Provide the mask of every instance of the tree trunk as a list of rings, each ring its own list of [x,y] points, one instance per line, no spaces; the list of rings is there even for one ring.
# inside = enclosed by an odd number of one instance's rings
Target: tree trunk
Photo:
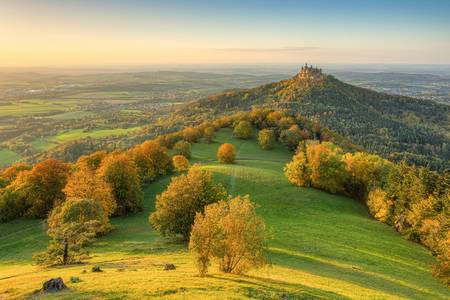
[[[64,246],[63,259],[63,263],[65,266],[68,262],[69,255],[68,254],[68,243],[65,239],[64,241]]]

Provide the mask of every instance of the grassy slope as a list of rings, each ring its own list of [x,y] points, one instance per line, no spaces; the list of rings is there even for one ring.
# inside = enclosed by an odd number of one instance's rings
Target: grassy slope
[[[215,152],[219,144],[196,144],[193,148],[193,160],[201,162],[205,168],[213,171],[217,179],[223,182],[231,194],[249,194],[260,205],[259,212],[265,219],[272,234],[268,254],[273,266],[241,276],[221,274],[214,265],[208,277],[199,278],[185,246],[174,240],[162,238],[152,230],[147,221],[148,213],[154,209],[154,195],[164,189],[170,179],[164,178],[145,189],[145,212],[130,217],[114,219],[115,231],[95,243],[92,248],[92,258],[84,265],[45,269],[30,265],[30,258],[32,253],[45,247],[46,239],[39,221],[21,221],[0,225],[0,296],[14,297],[28,295],[40,287],[43,281],[55,276],[62,276],[64,280],[69,281],[70,276],[79,276],[83,281],[75,284],[68,283],[70,291],[50,295],[49,298],[79,299],[96,297],[116,299],[124,297],[139,299],[154,297],[181,298],[279,298],[282,294],[296,298],[344,299],[353,298],[366,299],[403,298],[430,299],[444,299],[450,297],[450,291],[431,276],[429,266],[434,260],[425,248],[405,240],[389,227],[370,218],[364,206],[344,197],[330,195],[317,190],[297,188],[289,184],[283,176],[282,167],[292,154],[280,148],[269,151],[261,151],[255,141],[239,141],[230,138],[230,133],[225,130],[216,138],[220,142],[230,141],[239,148],[237,165],[220,165],[215,160]],[[174,271],[162,271],[164,263],[174,263],[178,268]],[[104,273],[91,273],[90,268],[96,264],[103,266]]]

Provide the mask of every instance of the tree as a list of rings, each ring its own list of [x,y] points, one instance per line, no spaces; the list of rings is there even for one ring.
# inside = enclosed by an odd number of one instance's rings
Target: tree
[[[156,197],[156,211],[150,215],[150,222],[155,229],[164,235],[182,235],[185,240],[189,239],[190,230],[197,212],[202,212],[205,206],[226,198],[227,196],[226,192],[222,185],[214,183],[211,172],[203,171],[197,164],[189,169],[188,173],[173,178],[165,191]]]
[[[83,163],[79,165],[77,164],[78,169],[69,176],[67,183],[63,191],[65,192],[66,198],[91,199],[100,203],[101,203],[103,210],[109,216],[113,215],[117,207],[117,204],[113,194],[111,186],[105,180],[105,179],[97,174]]]
[[[170,158],[167,154],[167,149],[158,143],[154,141],[147,141],[142,144],[136,146],[130,150],[131,155],[138,169],[140,178],[144,182],[150,182],[159,176],[166,174],[167,171],[170,165]]]
[[[90,199],[69,199],[61,205],[56,207],[51,213],[47,221],[48,227],[47,233],[52,238],[46,251],[35,255],[34,258],[39,264],[61,264],[65,265],[75,262],[84,255],[83,248],[97,233],[99,228],[103,228],[109,226],[107,213],[103,211],[102,205],[97,201]]]
[[[252,134],[252,126],[250,122],[245,120],[241,121],[234,127],[233,135],[238,138],[241,139],[247,139],[251,138]]]
[[[289,129],[285,130],[282,130],[280,134],[280,142],[286,146],[287,148],[291,150],[295,150],[301,140],[302,134],[301,130],[299,129],[298,125],[292,125]]]
[[[248,196],[244,197],[239,196],[232,199],[208,205],[205,209],[204,213],[198,212],[196,215],[194,224],[192,228],[189,246],[190,250],[194,255],[200,275],[205,275],[212,259],[219,259],[219,266],[221,271],[228,273],[234,273],[239,274],[255,267],[261,267],[265,262],[263,252],[265,245],[265,225],[263,220],[256,215],[255,206]]]
[[[368,195],[367,202],[367,206],[372,216],[376,219],[382,222],[389,222],[389,217],[391,213],[393,202],[386,197],[386,192],[379,188],[372,190]]]
[[[97,170],[99,167],[102,161],[107,155],[108,154],[104,151],[98,151],[91,154],[82,156],[78,159],[77,163],[76,163],[78,167],[83,168],[87,168],[93,171]]]
[[[191,154],[191,144],[188,142],[181,140],[183,141],[179,141],[173,146],[174,155],[182,155],[187,158],[190,158]]]
[[[12,182],[11,186],[12,190],[19,192],[27,199],[30,205],[26,214],[31,217],[45,218],[54,206],[64,201],[65,196],[63,190],[66,184],[69,171],[69,165],[59,160],[50,158],[36,164],[31,170],[23,171],[18,174],[16,179]]]
[[[231,164],[235,162],[236,155],[236,151],[234,146],[232,144],[226,143],[220,146],[218,150],[217,155],[218,160],[222,163]]]
[[[207,143],[212,143],[214,139],[215,135],[215,128],[211,126],[204,128],[204,135],[203,133],[204,138]]]
[[[309,167],[306,155],[306,146],[304,142],[300,143],[296,153],[293,157],[291,161],[284,167],[284,173],[288,180],[293,184],[299,186],[305,187],[309,187],[311,182],[310,175],[311,177],[311,171]]]
[[[97,172],[97,175],[104,179],[110,186],[117,205],[114,215],[118,216],[122,216],[130,213],[134,213],[142,210],[143,206],[143,198],[138,171],[138,170],[133,160],[125,153],[115,153],[107,156],[102,162]]]
[[[306,152],[306,158],[308,162],[308,167],[310,170],[311,186],[328,191],[332,193],[345,193],[345,186],[347,181],[348,175],[345,169],[345,165],[342,159],[342,149],[329,142],[325,142],[318,144],[311,143],[307,145]]]
[[[17,191],[15,191],[10,188],[6,188],[0,191],[0,223],[4,223],[23,217],[30,205],[24,195]]]
[[[388,176],[392,164],[379,156],[362,152],[353,153],[347,153],[342,157],[345,164],[346,171],[351,175],[347,185],[347,190],[352,197],[363,202],[367,197],[369,191],[380,186],[382,188],[386,186],[387,182],[387,174]]]
[[[182,155],[175,155],[174,157],[173,155],[172,162],[174,167],[177,172],[181,173],[186,172],[189,168],[189,161]]]
[[[258,140],[260,145],[263,150],[269,150],[273,148],[275,144],[275,133],[273,130],[269,129],[262,129],[264,130],[260,130],[258,136]]]
[[[200,130],[196,128],[191,127],[187,127],[189,128],[184,129],[182,133],[183,135],[183,139],[188,142],[190,143],[194,143],[198,141],[198,140],[202,135]]]

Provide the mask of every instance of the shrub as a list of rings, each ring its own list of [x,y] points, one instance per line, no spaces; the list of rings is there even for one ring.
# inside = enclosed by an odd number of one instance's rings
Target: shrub
[[[264,130],[260,130],[258,136],[258,140],[260,145],[263,150],[269,150],[273,148],[275,144],[275,134],[273,130],[267,129],[262,129]]]
[[[255,205],[250,201],[249,197],[239,197],[226,201],[222,201],[207,206],[204,213],[197,213],[191,234],[189,247],[194,256],[200,275],[205,275],[210,264],[211,259],[215,259],[219,260],[220,271],[240,274],[252,268],[262,266],[265,261],[263,255],[263,250],[265,246],[265,225],[262,219],[257,216],[255,210]]]
[[[220,146],[217,153],[217,157],[220,163],[221,162],[222,163],[231,164],[235,162],[236,154],[236,152],[235,148],[232,144],[226,143]]]
[[[240,121],[234,128],[233,135],[238,138],[243,139],[247,139],[251,138],[252,134],[252,126],[250,122],[248,121],[242,120],[244,121]]]
[[[207,143],[212,143],[214,139],[215,135],[215,128],[211,126],[210,127],[206,127],[204,130],[204,135],[203,133],[204,138]]]
[[[155,229],[164,235],[172,235],[181,234],[186,241],[189,238],[190,230],[197,212],[202,212],[205,206],[226,198],[227,196],[226,192],[222,185],[214,183],[210,172],[204,171],[198,166],[194,166],[189,169],[188,173],[177,177],[173,177],[167,189],[156,197],[156,211],[150,215],[150,222]]]
[[[104,232],[105,227],[109,226],[107,213],[103,211],[102,205],[97,201],[90,199],[69,199],[61,205],[54,208],[49,216],[48,221],[48,235],[52,238],[46,251],[38,254],[34,255],[34,259],[40,264],[62,264],[64,265],[76,262],[83,257],[86,253],[83,248],[99,231]]]
[[[183,141],[179,141],[173,146],[174,155],[181,155],[187,158],[190,158],[191,154],[191,145],[189,142]]]
[[[105,158],[96,173],[107,182],[110,186],[117,205],[114,215],[121,216],[131,213],[135,213],[143,209],[143,197],[140,184],[138,170],[133,160],[132,160],[124,153],[117,153],[109,155]]]
[[[182,155],[174,155],[172,159],[173,165],[176,171],[180,173],[186,172],[189,168],[189,161]]]

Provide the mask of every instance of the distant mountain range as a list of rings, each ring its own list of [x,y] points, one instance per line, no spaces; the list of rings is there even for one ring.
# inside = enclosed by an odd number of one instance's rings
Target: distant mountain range
[[[411,163],[428,166],[433,169],[442,170],[450,167],[450,106],[432,101],[382,93],[344,83],[332,76],[324,73],[319,69],[309,66],[304,66],[299,73],[290,79],[264,85],[250,89],[230,91],[204,98],[190,105],[196,110],[210,110],[216,114],[237,110],[249,109],[253,106],[262,106],[287,109],[294,112],[315,120],[349,139],[354,143],[361,146],[367,151],[379,154],[396,161],[404,159]]]

